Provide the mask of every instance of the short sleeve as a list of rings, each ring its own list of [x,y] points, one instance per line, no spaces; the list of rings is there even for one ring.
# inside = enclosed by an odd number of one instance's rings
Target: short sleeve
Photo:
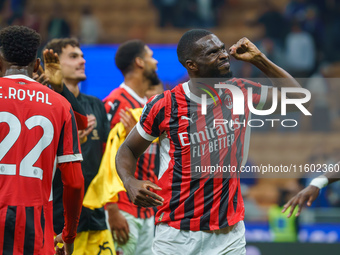
[[[153,141],[163,133],[165,129],[164,128],[166,106],[165,97],[164,93],[151,98],[144,107],[141,117],[136,127],[138,132],[143,138],[149,141]]]
[[[77,127],[75,117],[72,108],[70,107],[67,113],[62,127],[58,145],[57,154],[57,162],[62,163],[76,161],[82,161],[82,157],[78,135]]]

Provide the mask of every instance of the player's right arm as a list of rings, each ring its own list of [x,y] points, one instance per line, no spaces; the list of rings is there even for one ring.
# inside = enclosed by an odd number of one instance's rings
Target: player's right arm
[[[73,250],[73,243],[77,233],[77,228],[82,207],[83,198],[84,194],[84,180],[81,168],[81,164],[78,160],[78,162],[73,162],[61,163],[57,165],[60,170],[64,189],[63,192],[63,201],[64,211],[65,225],[62,233],[58,235],[55,239],[55,247],[58,242],[64,244],[63,248],[57,248],[57,254],[61,253],[62,249],[67,255],[72,254]]]
[[[134,173],[136,169],[137,160],[142,153],[148,148],[152,141],[147,140],[142,137],[137,130],[135,126],[126,139],[120,147],[117,153],[116,158],[116,168],[119,175],[125,187],[130,198],[133,203],[139,206],[146,207],[158,206],[163,205],[164,199],[155,193],[149,189],[162,190],[157,185],[147,180],[139,180],[134,177]]]
[[[321,189],[322,188],[336,181],[340,181],[340,177],[339,173],[335,172],[328,172],[323,175],[317,177],[313,179],[309,186],[308,186],[301,191],[287,202],[284,206],[282,213],[284,213],[290,206],[290,211],[287,217],[290,218],[293,213],[296,206],[298,206],[298,210],[295,216],[299,216],[305,204],[307,203],[307,206],[311,206],[312,202],[317,198]],[[340,162],[336,163],[340,165]]]
[[[281,105],[280,101],[281,97],[281,88],[292,88],[294,92],[289,92],[289,99],[301,99],[299,100],[305,107],[309,107],[310,102],[306,96],[302,93],[297,90],[302,88],[298,81],[294,78],[286,71],[268,59],[250,40],[244,37],[245,38],[240,39],[237,43],[230,47],[230,54],[238,60],[239,60],[251,63],[264,73],[273,83],[274,87],[278,88],[277,99],[278,97],[278,105],[276,113],[279,113]],[[267,97],[265,101],[264,109],[269,109],[272,105],[274,99],[273,98],[272,94],[273,87],[269,87],[268,90]],[[287,111],[297,111],[295,105],[287,105]]]

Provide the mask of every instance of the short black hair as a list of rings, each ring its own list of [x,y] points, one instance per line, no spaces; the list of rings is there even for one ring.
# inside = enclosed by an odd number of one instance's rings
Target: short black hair
[[[130,40],[120,45],[116,53],[115,58],[115,62],[117,67],[122,73],[124,75],[129,71],[130,71],[133,65],[135,58],[139,57],[143,57],[145,53],[145,48],[146,44],[140,40]]]
[[[35,61],[37,56],[37,51],[39,47],[41,42],[41,38],[39,34],[34,30],[24,26],[10,26],[5,28],[0,31],[0,49],[3,55],[4,59],[8,62],[15,64],[19,66],[27,66],[31,63]]]
[[[187,31],[181,38],[178,44],[177,49],[177,54],[179,62],[185,67],[185,62],[193,57],[193,50],[195,49],[194,44],[200,39],[208,35],[213,34],[210,31],[202,29],[194,29]]]
[[[50,50],[51,48],[55,54],[56,52],[59,56],[62,52],[62,49],[67,47],[69,45],[73,47],[77,47],[80,48],[80,46],[79,41],[75,38],[60,38],[56,39],[53,39],[47,43],[45,47],[44,46],[44,50],[46,49]]]

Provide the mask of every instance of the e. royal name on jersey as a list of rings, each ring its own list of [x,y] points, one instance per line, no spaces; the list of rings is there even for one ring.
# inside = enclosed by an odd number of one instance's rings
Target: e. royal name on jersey
[[[49,97],[48,93],[44,93],[40,91],[31,90],[17,89],[12,87],[8,87],[8,91],[6,92],[2,92],[3,89],[0,85],[0,99],[12,99],[21,101],[26,100],[38,102],[43,103],[48,105],[52,105],[51,101],[50,103],[49,101]]]

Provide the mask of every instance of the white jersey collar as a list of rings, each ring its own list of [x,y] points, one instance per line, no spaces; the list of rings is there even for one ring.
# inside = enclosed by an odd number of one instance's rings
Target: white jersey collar
[[[29,81],[36,82],[36,81],[29,77],[25,75],[21,74],[17,74],[13,75],[8,75],[3,77],[3,78],[16,79],[24,79]]]
[[[188,98],[196,103],[201,104],[202,102],[202,101],[201,97],[198,96],[191,92],[189,88],[189,82],[184,82],[182,85],[185,93]],[[214,101],[210,96],[208,97],[207,98],[207,104],[209,105],[215,102]],[[221,90],[218,91],[219,95],[221,95]],[[216,100],[218,100],[217,96],[213,98]]]
[[[137,93],[123,82],[120,86],[120,87],[124,89],[134,98],[140,103],[144,105],[147,103],[147,97],[141,98],[141,97],[137,95]]]

